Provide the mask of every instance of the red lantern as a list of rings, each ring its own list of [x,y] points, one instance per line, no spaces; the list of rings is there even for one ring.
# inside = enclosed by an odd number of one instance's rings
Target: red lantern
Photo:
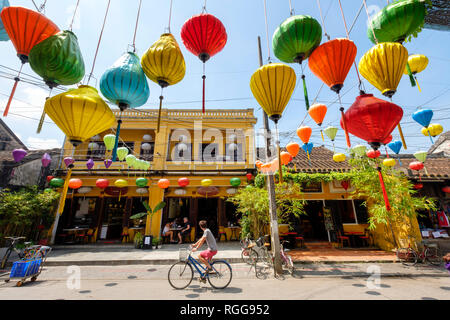
[[[424,164],[422,162],[418,161],[414,161],[409,164],[409,168],[412,170],[420,171],[421,170],[424,168]]]
[[[252,173],[247,173],[246,176],[247,180],[251,181],[253,178],[253,177]]]
[[[366,154],[368,157],[373,159],[378,158],[381,154],[382,153],[378,150],[371,150],[366,153]]]
[[[450,193],[450,186],[446,186],[442,188],[442,191],[445,193]]]
[[[343,181],[342,180],[341,185],[345,190],[346,192],[348,189],[350,184],[349,181]]]
[[[399,123],[402,118],[403,114],[402,108],[392,103],[376,98],[371,94],[362,94],[356,98],[356,100],[352,106],[345,112],[343,119],[341,119],[341,127],[344,128],[344,121],[346,122],[347,130],[354,135],[368,142],[374,149],[378,149],[383,142],[387,141],[392,132]]]
[[[158,187],[162,189],[167,189],[170,185],[170,181],[167,179],[160,179],[158,182]]]
[[[180,187],[184,187],[188,186],[190,182],[189,179],[184,177],[185,178],[182,178],[178,179],[178,184]]]
[[[419,183],[415,184],[414,185],[414,189],[418,190],[423,188],[423,184]]]
[[[47,181],[48,182],[49,182],[55,177],[50,175],[49,176],[48,175],[46,179]]]
[[[79,189],[82,185],[83,184],[81,180],[77,178],[74,178],[69,180],[69,185],[68,183],[69,188],[74,189]]]
[[[383,145],[387,145],[388,144],[392,141],[393,137],[392,135],[389,135],[388,138],[387,138],[383,141]]]
[[[227,34],[224,26],[220,20],[210,14],[202,13],[191,18],[184,23],[181,32],[181,37],[185,46],[190,52],[199,57],[200,60],[204,63],[223,49],[227,41]],[[205,83],[206,77],[205,72],[202,77],[203,81],[203,99],[202,97],[203,114],[205,111]]]
[[[106,179],[100,179],[96,180],[96,186],[101,189],[106,189],[109,185],[109,181]]]

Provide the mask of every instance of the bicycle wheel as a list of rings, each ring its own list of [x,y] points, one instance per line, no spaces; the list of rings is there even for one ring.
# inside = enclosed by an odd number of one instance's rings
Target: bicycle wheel
[[[10,255],[12,251],[11,248],[8,248],[1,262],[0,269],[4,269],[5,268]]]
[[[266,263],[270,268],[273,264],[273,258],[271,252],[266,248],[264,248],[262,258],[264,263]]]
[[[428,247],[425,252],[425,260],[426,260],[431,264],[435,266],[438,266],[442,264],[443,262],[442,256],[438,248]]]
[[[286,259],[288,260],[283,260],[283,264],[291,275],[293,275],[295,271],[295,268],[292,259],[289,255],[286,255]]]
[[[418,256],[416,252],[411,248],[401,248],[397,250],[397,257],[404,265],[409,266],[413,266],[417,263],[418,259]]]
[[[176,289],[179,290],[183,289],[189,286],[192,281],[194,274],[193,268],[189,263],[180,261],[171,266],[168,273],[168,280],[171,286]]]
[[[212,269],[213,267],[214,272],[210,274],[208,274],[208,281],[213,288],[218,289],[223,289],[227,287],[231,281],[232,279],[232,270],[230,265],[225,261],[216,261],[212,263],[211,264]]]
[[[258,254],[255,250],[251,249],[244,249],[241,253],[241,257],[243,262],[249,264],[249,265],[253,265],[258,259]]]

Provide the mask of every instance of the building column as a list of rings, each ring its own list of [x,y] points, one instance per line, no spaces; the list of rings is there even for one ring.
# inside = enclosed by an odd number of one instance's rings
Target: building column
[[[167,208],[163,208],[165,209],[160,210],[152,215],[153,216],[148,215],[146,225],[145,231],[145,235],[151,235],[154,237],[159,237],[161,230],[162,210],[167,210]],[[153,184],[149,189],[149,196],[148,203],[151,209],[154,209],[156,205],[164,200],[164,190]]]

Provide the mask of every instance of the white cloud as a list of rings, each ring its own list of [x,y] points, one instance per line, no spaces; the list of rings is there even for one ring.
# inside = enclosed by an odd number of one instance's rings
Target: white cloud
[[[62,143],[55,139],[44,139],[33,137],[28,137],[27,141],[26,142],[27,147],[31,149],[45,149],[60,148],[62,147]]]

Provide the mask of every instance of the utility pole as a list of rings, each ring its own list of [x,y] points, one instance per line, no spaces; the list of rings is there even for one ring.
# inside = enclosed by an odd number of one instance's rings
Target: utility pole
[[[278,225],[277,209],[275,193],[275,187],[274,176],[271,174],[267,174],[267,185],[269,200],[269,211],[271,223],[271,242],[272,252],[274,259],[274,269],[276,273],[280,274],[282,273],[282,269],[280,251],[279,230]],[[267,136],[265,149],[266,157],[269,157],[270,147],[271,143],[270,132],[268,117],[264,110],[263,110],[264,127],[264,131]],[[258,40],[259,58],[260,66],[263,66],[262,52],[261,47],[261,39],[258,35]]]

